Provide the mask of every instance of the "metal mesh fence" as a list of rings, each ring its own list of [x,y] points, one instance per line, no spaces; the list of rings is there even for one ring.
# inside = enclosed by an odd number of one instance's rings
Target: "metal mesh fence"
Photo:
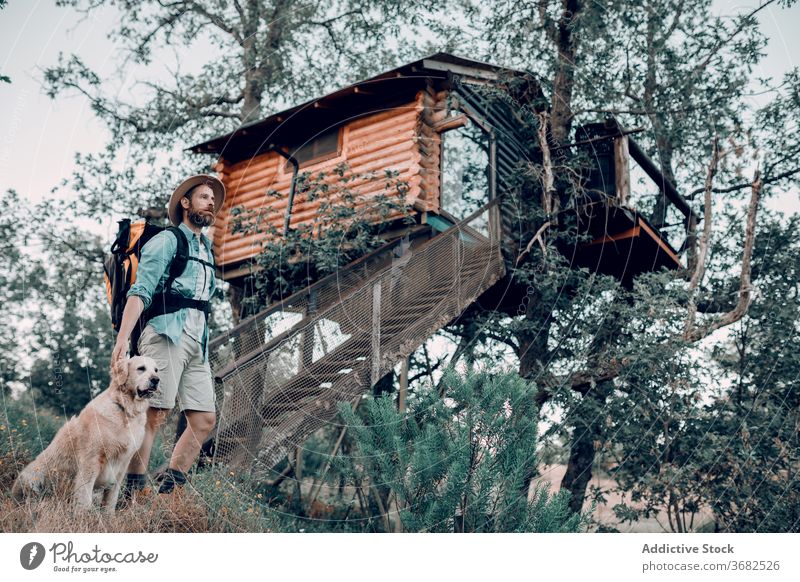
[[[361,261],[356,268],[347,268],[314,289],[314,293],[302,293],[262,312],[218,339],[211,345],[211,362],[221,390],[220,407],[215,442],[215,457],[235,466],[268,470],[317,430],[336,423],[338,401],[354,403],[401,359],[409,355],[436,331],[453,320],[505,273],[499,242],[495,201],[445,232],[415,248],[397,245],[371,260]]]

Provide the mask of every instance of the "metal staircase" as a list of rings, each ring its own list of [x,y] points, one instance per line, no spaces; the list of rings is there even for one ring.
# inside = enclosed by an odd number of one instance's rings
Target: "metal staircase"
[[[435,235],[424,225],[296,294],[265,309],[214,340],[210,346],[211,364],[218,385],[220,406],[214,448],[215,458],[235,467],[270,469],[317,430],[336,423],[338,402],[356,403],[377,381],[439,329],[451,322],[505,274],[498,215],[497,199],[444,232]]]

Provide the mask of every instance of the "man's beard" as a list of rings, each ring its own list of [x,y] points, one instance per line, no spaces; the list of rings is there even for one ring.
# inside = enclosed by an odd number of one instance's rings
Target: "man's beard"
[[[188,213],[189,221],[193,224],[197,226],[204,227],[210,226],[214,221],[214,217],[212,213],[204,213],[196,212],[189,208]]]

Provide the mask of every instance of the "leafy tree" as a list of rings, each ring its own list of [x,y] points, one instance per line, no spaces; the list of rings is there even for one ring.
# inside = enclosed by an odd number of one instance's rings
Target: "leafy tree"
[[[0,327],[0,389],[7,390],[10,382],[15,382],[21,379],[21,371],[17,363],[18,353],[18,345],[21,339],[14,324],[18,321],[19,309],[25,300],[28,289],[26,287],[27,279],[22,248],[25,243],[25,239],[22,204],[16,191],[10,190],[2,194],[0,202],[5,210],[0,217],[0,244],[4,250],[0,255],[0,312],[6,324]]]
[[[78,227],[65,226],[67,216],[62,208],[47,201],[35,206],[22,202],[12,191],[6,201],[10,211],[4,216],[5,232],[13,234],[9,250],[0,260],[9,264],[0,265],[0,278],[8,272],[8,279],[0,281],[0,293],[4,293],[3,302],[12,331],[30,328],[29,334],[17,333],[10,357],[17,360],[16,372],[21,380],[27,371],[26,384],[38,403],[61,413],[74,414],[108,384],[108,356],[113,338],[102,280],[102,262],[104,250],[98,237],[88,234]]]
[[[186,153],[185,148],[328,90],[347,80],[351,81],[402,56],[387,48],[406,10],[404,3],[387,0],[378,3],[359,0],[299,4],[288,0],[245,0],[228,4],[205,0],[182,0],[177,2],[143,1],[59,0],[59,4],[87,14],[109,5],[120,10],[119,28],[109,33],[127,56],[119,72],[142,76],[137,67],[150,66],[164,58],[166,51],[188,51],[207,43],[215,48],[213,57],[196,73],[182,73],[180,56],[168,81],[140,80],[129,101],[120,100],[108,79],[102,79],[76,55],[61,55],[57,65],[44,70],[46,91],[52,98],[73,92],[87,98],[96,116],[108,126],[110,140],[100,154],[78,154],[70,185],[82,195],[70,203],[79,215],[101,219],[113,214],[130,214],[141,206],[163,207],[172,187],[188,174],[198,172],[209,162],[207,156]]]
[[[44,75],[52,97],[74,92],[84,95],[110,130],[110,141],[99,155],[78,155],[78,172],[66,183],[79,193],[66,207],[42,208],[53,261],[31,262],[42,307],[36,314],[34,385],[44,396],[54,375],[53,354],[70,365],[70,396],[49,403],[58,409],[77,406],[101,378],[106,336],[84,345],[90,325],[100,323],[101,289],[86,291],[99,277],[99,244],[76,230],[56,226],[62,216],[98,218],[163,204],[172,186],[206,161],[178,150],[327,89],[405,61],[423,45],[416,39],[390,51],[403,18],[435,31],[437,46],[536,73],[548,95],[550,107],[545,111],[524,103],[515,104],[544,160],[520,170],[521,188],[529,194],[522,217],[531,234],[544,227],[513,276],[530,290],[518,317],[475,311],[448,330],[458,345],[448,362],[493,363],[514,354],[523,380],[447,377],[441,385],[457,408],[417,384],[412,416],[399,416],[386,398],[366,404],[337,461],[337,477],[357,486],[361,511],[377,529],[451,530],[496,531],[575,529],[593,471],[607,467],[627,500],[616,508],[620,521],[665,516],[664,528],[682,532],[704,526],[700,515],[710,510],[716,530],[796,531],[798,490],[796,351],[796,220],[764,214],[761,201],[798,184],[800,143],[797,134],[800,87],[796,70],[777,83],[752,79],[765,42],[755,16],[767,7],[793,4],[772,0],[731,20],[715,16],[708,0],[595,3],[579,0],[480,3],[458,1],[423,10],[415,3],[344,1],[322,6],[251,0],[225,5],[209,1],[150,2],[63,0],[61,4],[89,12],[101,5],[116,5],[122,13],[117,35],[129,58],[121,73],[155,62],[165,49],[187,50],[207,38],[219,51],[200,73],[175,72],[169,82],[141,82],[131,103],[116,99],[109,85],[75,56],[65,56]],[[575,242],[558,213],[581,196],[584,162],[569,146],[577,126],[614,113],[626,127],[643,127],[637,139],[703,219],[688,225],[685,272],[639,276],[632,288],[573,267],[557,251],[560,241]],[[304,237],[268,249],[265,258],[292,252],[312,258],[301,265],[268,261],[258,301],[269,301],[278,287],[295,288],[339,266],[328,259],[329,246],[311,247]],[[535,424],[542,416],[548,426],[539,439],[547,447],[562,449],[568,465],[562,487],[570,492],[571,518],[563,494],[533,510],[520,493],[537,471]],[[0,292],[5,312],[28,304],[14,267],[23,255],[0,258]],[[632,204],[668,230],[675,217],[659,192],[637,191]],[[21,249],[22,221],[0,218],[0,240]],[[418,382],[443,365],[421,352],[414,356]],[[354,228],[353,248],[376,245],[381,234]],[[764,107],[755,110],[747,96],[754,85],[772,97]],[[442,472],[423,482],[414,480],[438,462]],[[0,331],[0,344],[12,346],[23,339]],[[399,522],[386,523],[389,504],[400,509]],[[500,422],[507,398],[515,423]],[[4,380],[20,377],[14,364],[3,368]],[[485,448],[478,432],[499,444]],[[606,492],[588,491],[599,502]]]
[[[91,303],[87,301],[79,310],[76,305],[66,305],[62,315],[55,323],[43,313],[35,332],[39,346],[39,355],[33,364],[30,374],[30,384],[39,403],[68,416],[76,414],[95,396],[109,385],[108,354],[113,347],[113,333],[108,322],[108,311],[102,297],[94,297]],[[50,322],[57,325],[51,327]]]
[[[524,317],[510,318],[496,314],[480,314],[472,334],[462,336],[465,345],[494,340],[510,347],[519,359],[520,373],[541,383],[539,401],[559,410],[564,420],[553,426],[552,435],[570,444],[568,471],[561,485],[573,492],[573,511],[580,508],[598,451],[615,450],[618,433],[608,429],[606,419],[616,408],[612,405],[634,366],[671,361],[670,373],[648,379],[656,404],[672,401],[665,388],[680,392],[686,380],[681,367],[699,365],[686,351],[717,329],[742,319],[750,299],[748,245],[752,246],[760,197],[770,192],[766,185],[790,186],[800,169],[793,155],[798,139],[771,122],[794,116],[792,74],[779,86],[761,85],[775,96],[769,106],[754,112],[747,98],[765,41],[755,16],[773,1],[730,20],[713,15],[709,1],[596,3],[566,0],[549,2],[500,2],[488,9],[476,3],[468,11],[471,35],[462,35],[464,46],[510,66],[535,71],[551,101],[548,112],[530,112],[545,162],[532,163],[528,175],[541,178],[532,191],[543,192],[544,204],[524,210],[531,234],[544,224],[559,224],[558,208],[570,207],[581,193],[580,160],[568,147],[575,126],[607,114],[617,115],[627,127],[642,125],[646,131],[636,137],[660,164],[664,176],[692,198],[703,192],[702,208],[695,202],[695,212],[706,211],[702,232],[690,225],[685,251],[689,269],[675,277],[640,280],[638,293],[630,293],[616,283],[575,271],[558,258],[554,244],[540,254],[535,246],[527,262],[515,271],[515,277],[529,288]],[[717,218],[748,202],[753,225],[738,247],[729,245],[717,253],[708,253],[708,243],[737,224]],[[647,198],[640,195],[632,201],[659,225],[676,218],[667,212],[663,195]],[[755,157],[763,161],[762,170],[752,181],[741,176]],[[563,232],[552,228],[542,230],[544,242],[554,243]],[[439,25],[450,32],[461,25]],[[650,326],[662,326],[655,335]]]

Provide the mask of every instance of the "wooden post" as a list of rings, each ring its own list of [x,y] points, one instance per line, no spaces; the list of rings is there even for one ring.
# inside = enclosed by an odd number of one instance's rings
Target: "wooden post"
[[[381,282],[379,281],[373,285],[372,338],[371,348],[372,352],[371,385],[372,387],[379,381],[381,376],[380,371],[380,336],[381,302]]]
[[[295,450],[295,473],[298,483],[302,478],[302,454],[303,450],[301,446],[297,446]]]
[[[294,504],[296,513],[299,514],[302,510],[302,495],[301,491],[302,469],[302,448],[298,445],[295,449],[295,460],[294,464],[295,482],[295,497]]]
[[[630,157],[628,144],[629,138],[625,135],[615,138],[614,140],[615,185],[618,205],[627,205],[630,195],[630,176],[629,163]]]
[[[301,367],[305,369],[309,367],[313,362],[313,355],[315,339],[315,324],[310,324],[301,332],[300,345]],[[316,299],[316,293],[312,292],[310,296],[306,312],[307,317],[315,315],[317,310]]]
[[[402,415],[405,411],[406,407],[406,400],[408,384],[409,357],[407,357],[402,360],[401,364],[398,399],[398,410]]]

